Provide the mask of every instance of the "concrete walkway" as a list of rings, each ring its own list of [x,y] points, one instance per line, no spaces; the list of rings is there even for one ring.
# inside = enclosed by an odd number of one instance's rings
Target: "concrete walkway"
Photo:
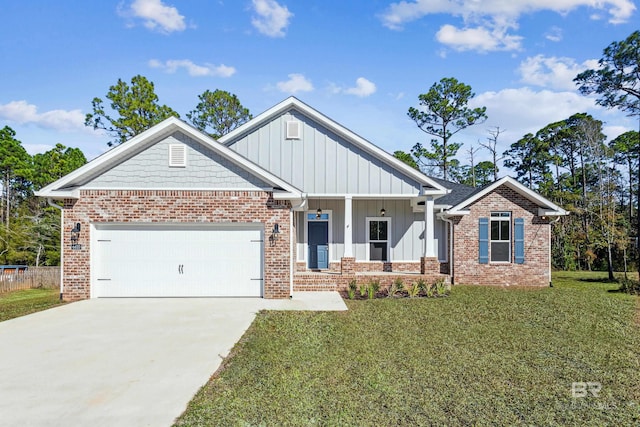
[[[337,292],[310,292],[295,294],[292,300],[276,300],[228,298],[213,299],[102,299],[82,301],[0,323],[0,426],[169,426],[182,413],[193,396],[207,381],[252,322],[259,310],[347,310]]]

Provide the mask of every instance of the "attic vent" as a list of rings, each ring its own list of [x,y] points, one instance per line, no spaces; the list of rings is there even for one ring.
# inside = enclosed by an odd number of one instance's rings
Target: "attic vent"
[[[169,167],[186,167],[186,146],[182,144],[169,144]]]
[[[301,133],[302,127],[300,122],[298,121],[287,121],[286,124],[286,139],[301,139]]]

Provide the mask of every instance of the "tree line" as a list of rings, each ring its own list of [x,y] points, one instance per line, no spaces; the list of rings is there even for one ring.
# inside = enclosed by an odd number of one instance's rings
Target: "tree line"
[[[504,131],[497,127],[489,129],[487,140],[467,150],[468,165],[460,163],[458,153],[463,144],[453,141],[455,135],[466,128],[483,123],[487,118],[485,107],[469,108],[468,103],[474,96],[471,87],[453,78],[444,78],[418,97],[419,108],[411,107],[407,115],[431,138],[428,146],[417,142],[409,152],[397,151],[393,155],[411,166],[428,174],[475,187],[486,185],[498,179],[498,161],[515,173],[519,181],[571,212],[570,216],[561,218],[555,223],[552,241],[552,263],[558,270],[595,269],[607,270],[612,280],[614,270],[626,271],[640,267],[640,253],[638,247],[640,232],[640,162],[640,131],[628,131],[609,141],[603,131],[603,122],[585,113],[578,112],[567,118],[547,125],[533,134],[526,134],[501,154],[497,149],[499,136]],[[583,95],[597,94],[596,103],[607,108],[616,108],[640,120],[640,31],[636,31],[623,41],[611,43],[604,51],[596,69],[589,69],[577,75],[574,81]],[[475,162],[477,152],[481,148],[488,150],[491,160]]]

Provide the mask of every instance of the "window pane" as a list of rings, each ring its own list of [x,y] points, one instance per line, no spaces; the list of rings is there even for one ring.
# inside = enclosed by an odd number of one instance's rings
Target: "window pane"
[[[370,260],[372,261],[376,260],[377,261],[387,261],[387,242],[370,242]]]
[[[500,238],[500,222],[498,221],[491,221],[491,240],[499,240]]]
[[[508,221],[501,221],[501,239],[499,240],[510,240],[510,222]]]
[[[491,242],[491,262],[509,262],[510,242]]]
[[[376,221],[370,221],[369,226],[369,240],[379,240],[378,237],[378,222]]]
[[[380,221],[378,222],[379,232],[378,239],[376,240],[386,240],[388,239],[387,234],[387,228],[388,222],[386,221]]]

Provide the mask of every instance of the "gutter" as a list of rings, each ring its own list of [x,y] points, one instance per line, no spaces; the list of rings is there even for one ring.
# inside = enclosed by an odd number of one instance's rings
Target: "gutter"
[[[59,205],[54,203],[52,198],[48,196],[47,201],[48,205],[57,209],[60,210],[61,218],[60,222],[61,226],[60,231],[60,283],[59,298],[62,302],[63,296],[63,280],[64,274],[63,276],[64,258],[64,232],[63,228],[64,222],[64,209]]]

